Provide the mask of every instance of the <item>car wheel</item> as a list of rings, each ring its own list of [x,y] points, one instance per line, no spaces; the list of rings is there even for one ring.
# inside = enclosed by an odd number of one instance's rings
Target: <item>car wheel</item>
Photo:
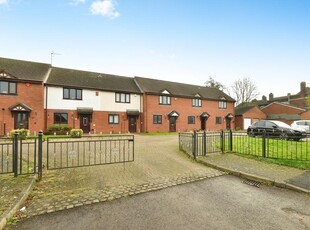
[[[254,130],[250,130],[248,134],[248,136],[252,137],[256,137],[255,136]]]
[[[283,140],[288,140],[288,134],[284,132],[283,131],[280,135],[280,139]]]

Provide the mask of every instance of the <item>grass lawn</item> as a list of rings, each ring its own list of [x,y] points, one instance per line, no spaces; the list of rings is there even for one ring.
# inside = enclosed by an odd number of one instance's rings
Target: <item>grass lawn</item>
[[[305,140],[301,141],[290,141],[275,139],[266,139],[265,156],[263,158],[263,139],[258,137],[253,137],[241,136],[239,137],[233,137],[233,145],[232,152],[244,155],[254,156],[260,160],[283,165],[305,169],[310,169],[310,142]],[[225,144],[225,151],[229,150],[229,145],[227,141]]]

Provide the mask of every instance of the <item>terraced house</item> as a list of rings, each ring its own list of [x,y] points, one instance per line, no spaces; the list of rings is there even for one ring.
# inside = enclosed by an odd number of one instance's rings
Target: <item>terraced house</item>
[[[151,132],[168,131],[172,132],[198,129],[207,130],[217,130],[234,128],[234,99],[217,89],[201,86],[137,77],[132,78],[128,77],[70,69],[54,67],[48,64],[2,58],[0,58],[0,103],[2,111],[1,136],[15,128],[26,128],[33,132],[46,129],[53,124],[65,124],[73,128],[81,128],[86,133],[98,134],[103,133]]]
[[[90,72],[52,67],[53,68],[45,85],[46,97],[45,96],[46,127],[52,124],[67,124],[74,128],[81,128],[84,133],[113,133],[140,132],[141,92],[135,83],[133,78]]]
[[[213,130],[230,129],[234,128],[234,104],[235,100],[221,91],[214,88],[159,80],[151,79],[147,78],[135,77],[135,80],[140,89],[143,94],[143,118],[142,131],[147,132],[154,132],[167,131],[174,132],[179,131],[202,130]]]
[[[0,119],[0,135],[6,135],[13,129],[18,129],[23,128],[28,129],[33,132],[43,129],[44,125],[44,82],[49,75],[50,70],[50,65],[46,64],[16,60],[4,58],[0,58],[0,112],[1,110]]]

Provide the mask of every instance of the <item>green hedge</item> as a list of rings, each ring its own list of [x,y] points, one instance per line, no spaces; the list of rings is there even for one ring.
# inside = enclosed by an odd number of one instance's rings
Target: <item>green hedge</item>
[[[18,134],[19,139],[25,140],[26,138],[27,140],[28,134],[31,132],[27,129],[14,129],[16,130],[11,130],[10,132],[10,136],[13,140],[15,132],[17,131],[19,135]]]
[[[53,134],[60,135],[67,135],[67,133],[69,134],[72,128],[65,124],[54,124],[50,126],[44,131],[44,135],[55,135]]]
[[[76,138],[81,138],[83,134],[83,130],[81,129],[71,129],[70,134],[71,137]]]

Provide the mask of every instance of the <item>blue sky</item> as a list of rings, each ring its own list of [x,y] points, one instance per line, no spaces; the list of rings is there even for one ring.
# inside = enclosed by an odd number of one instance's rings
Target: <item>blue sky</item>
[[[305,81],[310,87],[310,0],[116,0],[0,0],[0,56],[18,59],[50,63],[52,51],[61,55],[54,55],[53,62],[54,66],[121,75],[130,77],[137,76],[201,85],[211,77],[228,87],[238,78],[249,77],[256,85],[261,95],[267,95],[272,91],[276,97],[299,92],[300,82]]]

